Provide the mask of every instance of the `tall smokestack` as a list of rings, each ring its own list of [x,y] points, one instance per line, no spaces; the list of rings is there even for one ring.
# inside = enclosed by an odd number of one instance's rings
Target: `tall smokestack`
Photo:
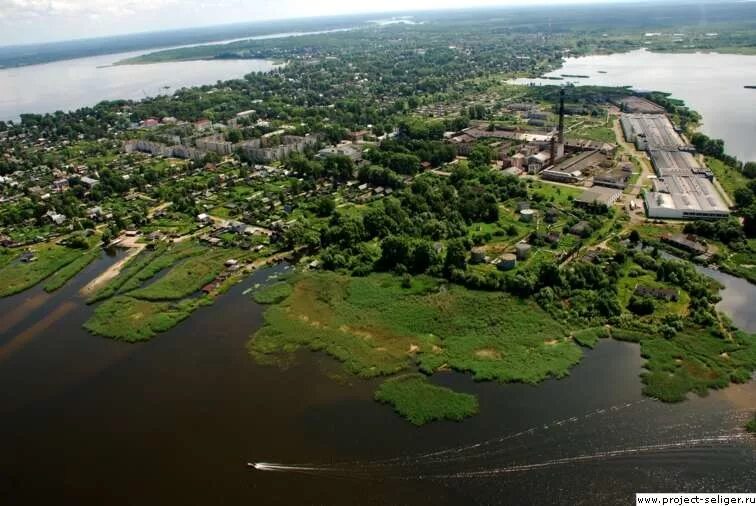
[[[560,92],[559,117],[558,132],[558,140],[559,144],[564,144],[564,116],[565,114],[564,105],[565,89],[561,87]]]

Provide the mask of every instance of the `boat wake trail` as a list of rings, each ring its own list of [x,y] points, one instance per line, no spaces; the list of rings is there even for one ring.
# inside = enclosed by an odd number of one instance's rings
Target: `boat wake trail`
[[[424,478],[445,479],[455,478],[459,479],[488,477],[511,473],[518,473],[569,464],[602,460],[648,453],[679,449],[686,449],[732,443],[736,441],[745,439],[747,436],[743,434],[727,434],[713,437],[690,439],[678,442],[643,446],[600,452],[584,455],[555,459],[537,463],[516,465],[472,471],[430,476]]]
[[[336,467],[324,465],[289,465],[277,463],[263,462],[248,462],[247,467],[258,471],[290,473],[309,474],[321,474],[326,473],[338,476],[353,477],[359,474],[354,472],[354,469],[350,469],[341,467]]]
[[[385,479],[396,479],[405,480],[410,479],[425,480],[448,479],[475,479],[499,476],[514,473],[521,473],[559,466],[612,459],[660,452],[726,445],[749,438],[747,434],[735,433],[708,437],[688,439],[681,441],[610,450],[581,455],[552,459],[541,462],[520,464],[466,471],[460,471],[448,473],[435,473],[427,467],[439,462],[419,462],[411,474],[406,474],[406,467],[399,462],[394,469],[398,474],[384,473],[381,477]],[[311,474],[328,474],[335,477],[350,478],[369,478],[374,477],[375,468],[365,467],[339,467],[324,465],[289,465],[277,463],[260,462],[254,463],[249,462],[247,466],[259,471]],[[452,458],[446,463],[451,463],[457,460]]]
[[[576,429],[568,427],[580,427],[578,434],[584,434],[582,422],[599,417],[621,416],[625,410],[637,407],[647,400],[642,400],[593,410],[578,416],[555,420],[513,433],[470,444],[427,452],[384,459],[341,461],[322,463],[303,463],[290,465],[270,462],[249,462],[248,467],[259,471],[327,475],[334,477],[372,479],[376,478],[413,479],[475,478],[536,470],[550,467],[660,452],[707,447],[731,444],[747,437],[741,432],[701,432],[705,428],[694,426],[690,422],[665,427],[664,433],[657,433],[657,442],[640,446],[628,446],[629,441],[624,441],[624,447],[602,445],[605,450],[580,455],[568,456],[553,454],[554,449],[559,453],[561,432],[551,435],[554,430],[567,430],[574,438]],[[540,462],[527,462],[532,449],[539,449],[539,453],[550,452],[552,456],[543,455]],[[683,434],[683,429],[689,433],[688,439]],[[541,433],[545,438],[533,438]],[[518,456],[526,462],[517,462]]]

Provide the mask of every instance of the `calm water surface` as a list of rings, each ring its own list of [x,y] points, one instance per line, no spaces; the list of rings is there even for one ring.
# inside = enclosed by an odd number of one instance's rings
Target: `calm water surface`
[[[630,86],[635,89],[665,91],[684,101],[703,116],[702,131],[708,135],[725,140],[727,152],[745,161],[756,160],[756,89],[744,89],[745,85],[756,85],[756,56],[709,53],[683,54],[656,53],[640,50],[621,54],[601,55],[566,59],[562,68],[545,75],[549,77],[559,77],[564,74],[585,76],[589,78],[566,78],[562,81],[541,79],[531,80],[523,79],[516,82],[554,85],[568,82],[578,85]]]
[[[450,373],[434,376],[435,382],[479,395],[482,413],[462,423],[436,423],[418,430],[370,398],[377,382],[338,378],[340,367],[322,354],[302,352],[286,371],[255,364],[244,350],[250,334],[260,325],[262,309],[241,293],[278,269],[258,272],[177,327],[145,344],[129,345],[91,336],[80,328],[92,309],[83,304],[77,291],[117,258],[102,258],[60,292],[49,295],[37,289],[0,301],[0,431],[5,437],[0,459],[0,504],[10,504],[335,504],[590,504],[628,504],[635,491],[756,491],[756,445],[739,429],[756,403],[756,383],[752,382],[673,406],[642,398],[639,374],[643,363],[637,345],[606,340],[586,355],[568,378],[535,386],[474,383],[468,376]],[[264,472],[247,470],[247,461],[265,461],[314,468],[306,472]]]
[[[262,40],[351,31],[353,27],[309,32],[289,32],[238,38],[212,42],[89,57],[15,68],[0,69],[0,120],[19,120],[22,113],[51,113],[59,110],[68,111],[87,106],[92,106],[104,100],[129,99],[141,99],[163,94],[170,94],[183,87],[199,86],[242,77],[251,72],[267,72],[278,66],[268,60],[218,60],[160,63],[145,65],[112,66],[116,62],[152,52],[181,47],[193,47],[205,45],[220,45],[249,40]]]
[[[30,66],[0,70],[0,120],[18,120],[21,113],[45,113],[60,110],[67,111],[86,106],[92,106],[104,100],[127,99],[140,99],[161,94],[169,94],[181,88],[214,83],[219,80],[238,79],[251,72],[268,71],[276,67],[273,63],[265,60],[225,60],[173,62],[145,65],[129,65],[111,66],[115,62],[142,54],[143,51],[83,58]]]

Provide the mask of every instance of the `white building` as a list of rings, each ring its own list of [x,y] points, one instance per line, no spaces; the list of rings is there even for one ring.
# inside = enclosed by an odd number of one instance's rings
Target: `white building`
[[[689,176],[672,176],[658,179],[653,182],[653,191],[645,193],[645,201],[647,213],[650,218],[672,219],[721,219],[729,217],[729,210],[711,182],[705,178],[691,175]]]

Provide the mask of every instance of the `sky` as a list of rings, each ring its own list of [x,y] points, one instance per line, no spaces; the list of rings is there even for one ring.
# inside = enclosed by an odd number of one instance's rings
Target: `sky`
[[[0,0],[0,46],[71,39],[229,23],[356,13],[389,12],[482,6],[507,6],[543,4],[562,4],[614,2],[619,0],[474,0],[467,2],[456,0],[382,0],[378,2],[362,2],[335,0]]]

